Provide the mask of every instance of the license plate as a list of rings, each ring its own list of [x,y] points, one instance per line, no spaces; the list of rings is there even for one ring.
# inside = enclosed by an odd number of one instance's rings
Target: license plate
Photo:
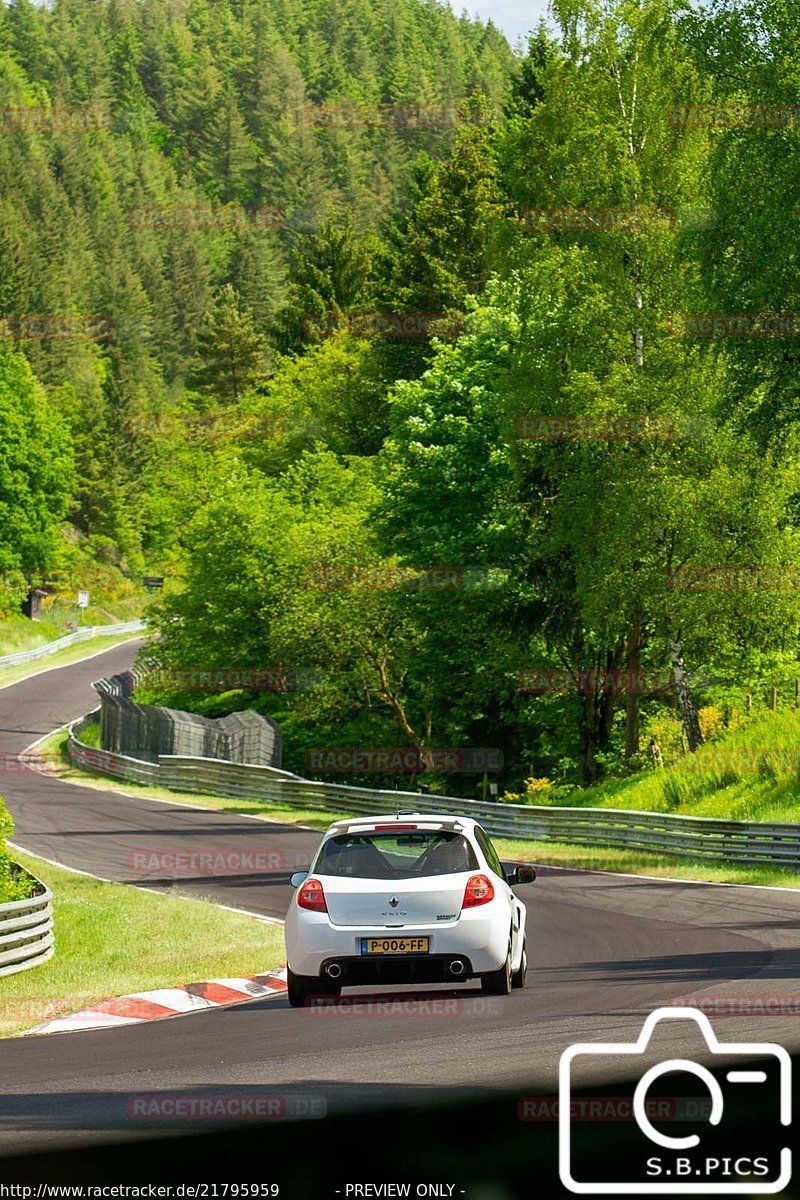
[[[373,937],[361,939],[361,955],[394,955],[425,954],[429,953],[429,937],[409,937]]]

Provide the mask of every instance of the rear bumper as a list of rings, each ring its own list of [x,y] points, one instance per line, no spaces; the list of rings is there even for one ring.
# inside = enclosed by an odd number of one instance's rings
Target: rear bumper
[[[503,964],[507,954],[510,914],[498,913],[494,903],[464,911],[456,922],[431,926],[406,926],[389,929],[385,926],[360,928],[333,926],[327,914],[300,910],[293,901],[287,914],[285,932],[288,965],[296,975],[321,976],[324,965],[333,960],[348,965],[351,976],[368,983],[379,982],[381,976],[392,982],[402,982],[394,972],[418,972],[403,980],[409,982],[422,981],[423,963],[440,964],[430,970],[442,970],[440,963],[457,958],[465,960],[472,976],[496,970]],[[361,938],[387,935],[426,936],[430,938],[430,952],[424,955],[394,956],[361,956]],[[433,982],[454,977],[441,974],[434,977]]]
[[[396,956],[386,955],[371,957],[365,956],[341,957],[326,959],[321,965],[321,974],[326,978],[328,963],[335,962],[340,966],[342,973],[336,981],[344,986],[388,984],[392,985],[409,984],[460,982],[474,977],[475,972],[469,959],[462,955],[444,954],[430,954],[417,956]],[[464,968],[459,972],[452,969],[454,963],[462,963]]]

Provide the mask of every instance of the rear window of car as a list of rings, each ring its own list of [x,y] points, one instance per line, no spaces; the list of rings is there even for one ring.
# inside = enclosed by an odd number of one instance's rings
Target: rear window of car
[[[488,867],[497,875],[503,879],[507,878],[495,848],[489,837],[481,827],[475,825],[474,832],[474,836],[486,858]]]
[[[323,843],[312,869],[313,873],[342,877],[392,880],[431,877],[479,869],[473,848],[463,835],[451,831],[433,830],[409,832],[383,832],[342,834],[330,838]]]

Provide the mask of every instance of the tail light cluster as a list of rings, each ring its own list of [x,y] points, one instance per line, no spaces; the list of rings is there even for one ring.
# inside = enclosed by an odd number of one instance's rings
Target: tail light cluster
[[[323,888],[320,880],[309,878],[302,884],[297,894],[297,902],[299,907],[313,912],[327,912],[327,906]]]
[[[492,882],[486,875],[478,874],[470,877],[466,885],[462,905],[462,910],[479,906],[494,900],[495,892]],[[297,894],[297,900],[298,906],[309,911],[320,912],[327,912],[327,906],[323,887],[320,881],[310,877],[302,885]]]
[[[462,910],[482,905],[493,900],[495,894],[493,885],[486,875],[479,874],[471,877],[466,885],[462,906]]]

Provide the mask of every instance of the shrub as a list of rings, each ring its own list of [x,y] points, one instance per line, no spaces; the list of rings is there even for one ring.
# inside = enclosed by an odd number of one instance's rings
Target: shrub
[[[526,799],[540,799],[543,793],[549,791],[552,786],[551,781],[544,777],[539,778],[535,777],[531,777],[525,780],[526,786]]]
[[[718,736],[726,729],[726,714],[719,706],[712,704],[701,707],[698,712],[698,717],[703,740],[708,741]]]
[[[681,736],[682,726],[680,719],[674,711],[664,708],[660,708],[643,721],[642,740],[643,752],[647,757],[647,765],[652,766],[652,760],[647,752],[646,748],[651,738],[655,738],[662,752],[664,763],[676,762],[683,756],[684,750]]]
[[[0,903],[6,903],[12,901],[25,899],[32,894],[34,882],[27,874],[15,871],[6,849],[6,839],[13,831],[13,821],[1,797],[0,799]]]
[[[559,794],[559,789],[554,786],[551,780],[544,777],[531,777],[525,780],[525,793],[506,792],[500,799],[504,803],[539,805],[553,803]]]

